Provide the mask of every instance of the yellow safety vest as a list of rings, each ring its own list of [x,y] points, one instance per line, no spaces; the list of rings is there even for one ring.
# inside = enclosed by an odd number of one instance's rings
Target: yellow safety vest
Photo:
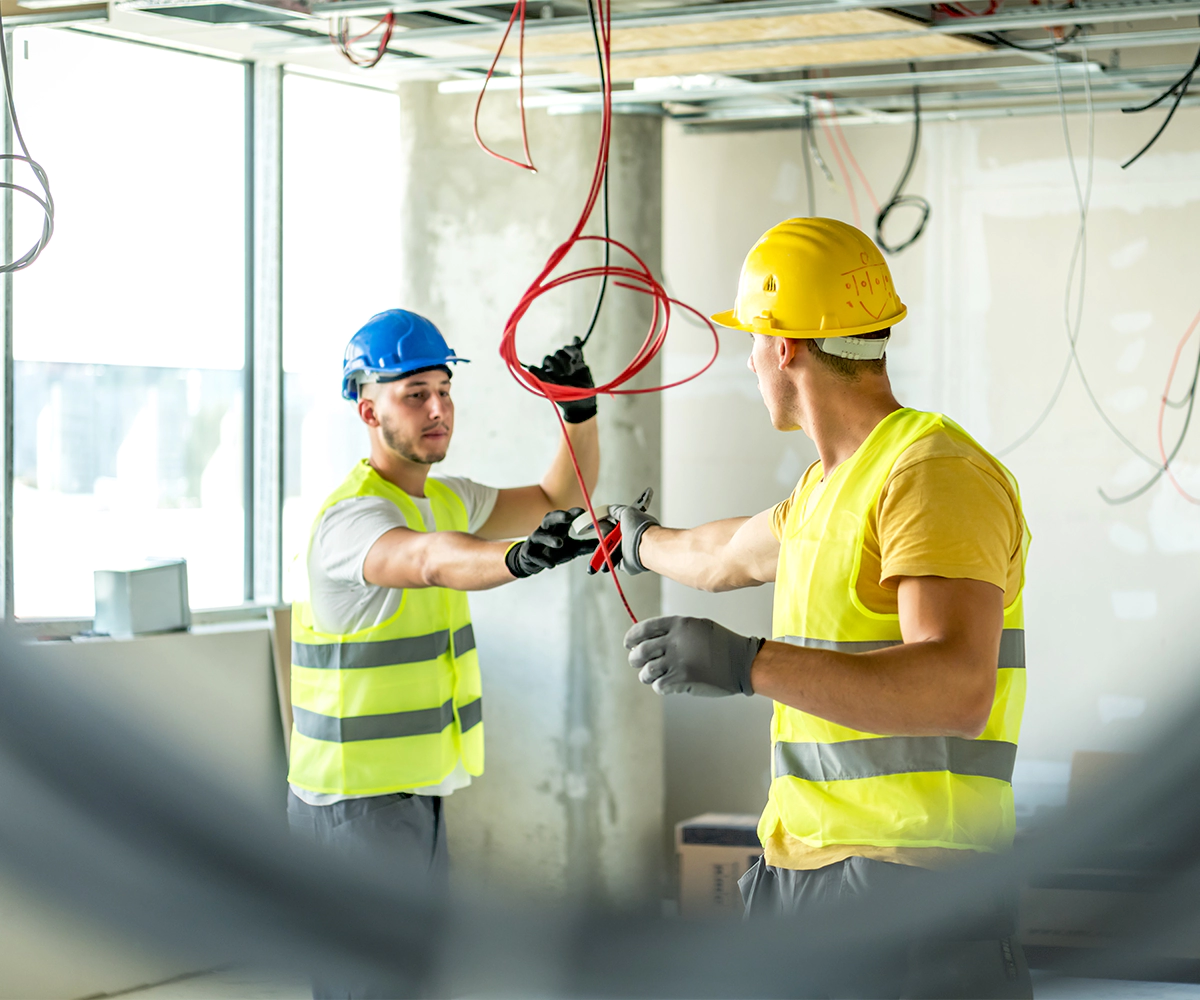
[[[1025,696],[1025,671],[1022,593],[1005,609],[994,704],[985,730],[978,738],[885,736],[858,731],[776,702],[772,725],[773,763],[769,799],[758,829],[765,840],[781,823],[789,834],[814,847],[833,845],[960,849],[991,853],[1011,846],[1015,823],[1011,781]],[[834,470],[805,518],[805,501],[817,484],[816,479],[797,497],[784,524],[776,581],[773,630],[779,642],[860,653],[902,643],[898,614],[879,614],[862,605],[856,589],[866,522],[898,457],[920,438],[942,427],[970,439],[956,424],[940,414],[903,409],[886,416],[851,457]],[[1016,489],[1015,479],[995,459],[991,459]],[[1028,528],[1023,528],[1022,561],[1028,542]]]
[[[481,680],[466,593],[443,588],[406,588],[396,614],[381,624],[344,635],[316,631],[308,602],[295,602],[292,617],[292,695],[294,722],[291,743],[289,783],[314,792],[341,794],[383,794],[441,782],[454,770],[460,757],[468,774],[482,775],[484,763]],[[463,502],[446,486],[430,478],[425,485],[436,524],[428,527],[409,495],[380,476],[364,459],[325,502],[313,525],[313,537],[326,510],[345,499],[366,496],[384,497],[399,506],[409,529],[467,531],[468,521]]]

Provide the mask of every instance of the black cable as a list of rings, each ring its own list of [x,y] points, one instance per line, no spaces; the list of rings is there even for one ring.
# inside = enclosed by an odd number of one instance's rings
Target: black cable
[[[611,247],[609,242],[610,228],[608,179],[608,166],[607,161],[604,166],[602,193],[603,204],[604,264],[605,271],[587,330],[579,344],[581,348],[586,345],[596,326],[607,289]],[[588,11],[596,50],[600,81],[600,91],[604,94],[606,83],[606,76],[603,52],[600,39],[594,0],[587,0]]]
[[[1073,41],[1082,32],[1082,26],[1076,25],[1072,32],[1062,38],[1043,45],[1024,45],[1006,38],[996,32],[989,32],[983,33],[983,37],[987,38],[996,43],[1006,47],[1025,52],[1048,52],[1055,51],[1060,47]]]
[[[1192,65],[1188,71],[1158,97],[1143,106],[1122,109],[1122,113],[1138,113],[1153,108],[1174,93],[1175,99],[1169,112],[1158,129],[1146,144],[1135,154],[1120,166],[1125,170],[1138,160],[1154,145],[1167,128],[1188,90],[1194,76],[1200,67],[1200,51],[1199,49]]]
[[[1195,407],[1197,389],[1200,384],[1200,351],[1198,351],[1192,379],[1185,396],[1177,404],[1165,398],[1166,405],[1177,408],[1186,406],[1185,418],[1178,437],[1165,462],[1142,486],[1130,493],[1120,497],[1110,497],[1101,487],[1098,491],[1103,500],[1110,505],[1115,506],[1127,503],[1142,496],[1155,485],[1175,460],[1187,436]]]
[[[920,195],[903,195],[903,189],[911,177],[919,151],[921,130],[921,116],[918,85],[913,86],[913,103],[914,125],[908,157],[899,179],[888,202],[880,210],[876,219],[876,243],[888,254],[899,253],[917,241],[926,227],[931,211],[930,203]],[[883,237],[883,225],[893,209],[898,207],[915,207],[921,210],[921,218],[909,238],[896,246],[890,246]],[[910,72],[916,73],[916,65],[909,62]]]
[[[0,65],[2,69],[7,111],[22,154],[0,153],[0,160],[27,163],[43,191],[40,195],[27,187],[7,180],[0,181],[0,189],[18,192],[27,196],[39,205],[43,212],[42,234],[30,249],[13,261],[0,265],[0,273],[8,273],[23,269],[33,263],[41,254],[53,235],[54,227],[55,207],[46,172],[42,166],[30,156],[18,120],[13,96],[4,25],[0,16]]]

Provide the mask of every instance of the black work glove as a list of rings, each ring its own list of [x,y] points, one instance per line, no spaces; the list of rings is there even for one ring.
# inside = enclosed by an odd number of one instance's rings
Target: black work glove
[[[578,388],[592,388],[594,384],[592,374],[584,359],[582,345],[577,336],[572,343],[545,357],[542,366],[526,366],[528,370],[545,383]],[[595,395],[584,399],[557,402],[566,423],[581,423],[597,415],[597,403]]]
[[[553,510],[545,516],[541,524],[527,539],[511,546],[505,555],[505,565],[515,578],[524,578],[569,561],[580,555],[592,552],[598,544],[595,539],[577,540],[569,537],[569,529],[572,522],[585,511],[577,506],[569,510]]]
[[[631,666],[639,670],[639,679],[660,694],[685,693],[703,697],[717,697],[737,694],[752,695],[751,666],[765,640],[757,637],[746,637],[733,632],[708,619],[674,616],[647,619],[633,626],[624,637]]]

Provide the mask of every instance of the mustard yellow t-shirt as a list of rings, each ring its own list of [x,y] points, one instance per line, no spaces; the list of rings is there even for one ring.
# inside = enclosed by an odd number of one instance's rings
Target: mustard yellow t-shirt
[[[897,587],[901,577],[924,576],[980,580],[1004,589],[1006,607],[1020,591],[1023,570],[1022,547],[1025,526],[1018,495],[1004,475],[971,439],[946,427],[921,438],[901,454],[884,485],[878,503],[868,516],[856,592],[866,607],[880,613],[897,614]],[[975,859],[974,851],[937,848],[893,848],[864,845],[810,846],[791,836],[779,822],[763,841],[766,862],[777,867],[810,870],[857,856],[927,868],[944,868]],[[772,530],[778,539],[795,499],[823,472],[819,461],[808,468],[793,494],[773,509]],[[820,481],[805,499],[806,509],[813,507],[824,486]]]

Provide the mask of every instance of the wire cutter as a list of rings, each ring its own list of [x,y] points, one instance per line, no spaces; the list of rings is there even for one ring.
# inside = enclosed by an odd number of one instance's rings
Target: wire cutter
[[[611,505],[595,509],[597,519],[603,535],[589,562],[589,574],[593,574],[601,570],[617,551],[621,543],[622,534],[619,519],[613,516]],[[590,513],[585,512],[573,521],[569,530],[570,536],[577,540],[587,540],[596,537],[596,526],[593,522]],[[647,510],[654,495],[653,488],[648,487],[632,506],[643,513]]]

